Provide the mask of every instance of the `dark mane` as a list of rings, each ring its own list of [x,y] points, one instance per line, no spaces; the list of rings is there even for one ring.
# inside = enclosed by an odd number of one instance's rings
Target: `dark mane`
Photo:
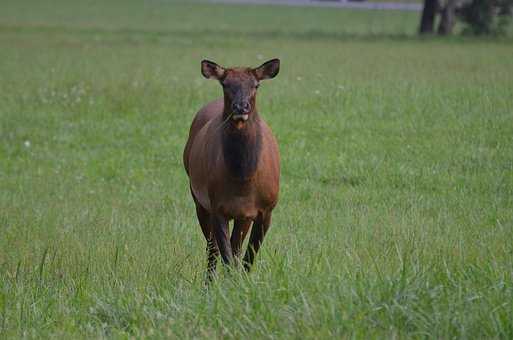
[[[252,176],[255,172],[259,161],[261,150],[261,144],[262,138],[259,124],[256,122],[249,122],[245,128],[239,130],[229,126],[225,128],[222,134],[222,148],[225,162],[232,175],[239,180],[245,180]]]

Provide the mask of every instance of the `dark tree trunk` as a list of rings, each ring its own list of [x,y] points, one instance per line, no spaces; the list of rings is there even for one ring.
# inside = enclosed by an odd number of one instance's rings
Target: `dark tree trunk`
[[[438,35],[448,35],[452,34],[453,29],[455,21],[455,14],[456,0],[447,0],[446,4],[442,11],[441,15],[441,19],[438,28]]]
[[[513,0],[503,0],[499,2],[499,15],[507,16],[511,16],[513,11]]]
[[[434,31],[434,23],[436,14],[438,7],[438,0],[424,0],[424,6],[421,18],[419,33],[422,34],[432,34]]]

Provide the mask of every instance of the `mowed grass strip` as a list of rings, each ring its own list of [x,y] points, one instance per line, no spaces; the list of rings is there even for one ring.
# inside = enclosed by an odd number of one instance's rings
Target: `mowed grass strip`
[[[417,13],[183,4],[172,2],[56,2],[50,7],[38,2],[6,2],[0,16],[0,338],[64,337],[68,338],[129,337],[299,338],[354,337],[512,338],[513,334],[513,81],[510,37],[502,40],[444,39],[415,39]],[[260,86],[259,109],[279,140],[282,158],[281,198],[253,273],[220,273],[219,280],[206,290],[203,285],[206,264],[205,245],[194,211],[181,158],[192,116],[203,104],[221,95],[221,87],[200,77],[199,61],[205,57],[225,65],[256,65],[275,56],[283,60],[279,77]]]

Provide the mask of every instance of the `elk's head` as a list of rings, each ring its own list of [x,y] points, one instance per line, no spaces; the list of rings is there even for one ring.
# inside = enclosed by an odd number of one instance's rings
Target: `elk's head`
[[[261,80],[274,78],[279,73],[280,59],[273,59],[256,68],[236,67],[238,68],[224,68],[214,62],[207,60],[201,61],[201,71],[204,77],[208,79],[218,79],[223,88],[225,103],[224,114],[229,116],[232,121],[240,124],[248,120],[255,111],[255,102],[257,89]]]

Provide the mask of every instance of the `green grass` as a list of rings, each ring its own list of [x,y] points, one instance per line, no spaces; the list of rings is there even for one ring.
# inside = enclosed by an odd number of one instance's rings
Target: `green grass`
[[[513,338],[513,46],[510,40],[416,39],[417,14],[409,12],[345,11],[306,8],[217,6],[156,1],[84,1],[24,2],[4,0],[0,14],[0,338],[196,337],[233,338],[350,338]],[[275,56],[282,59],[281,75],[259,88],[259,108],[279,140],[282,159],[281,199],[273,216],[273,224],[251,275],[223,273],[208,290],[204,289],[205,245],[196,217],[180,158],[192,117],[203,104],[221,94],[220,86],[200,76],[199,60],[206,57],[225,65],[256,65]]]

